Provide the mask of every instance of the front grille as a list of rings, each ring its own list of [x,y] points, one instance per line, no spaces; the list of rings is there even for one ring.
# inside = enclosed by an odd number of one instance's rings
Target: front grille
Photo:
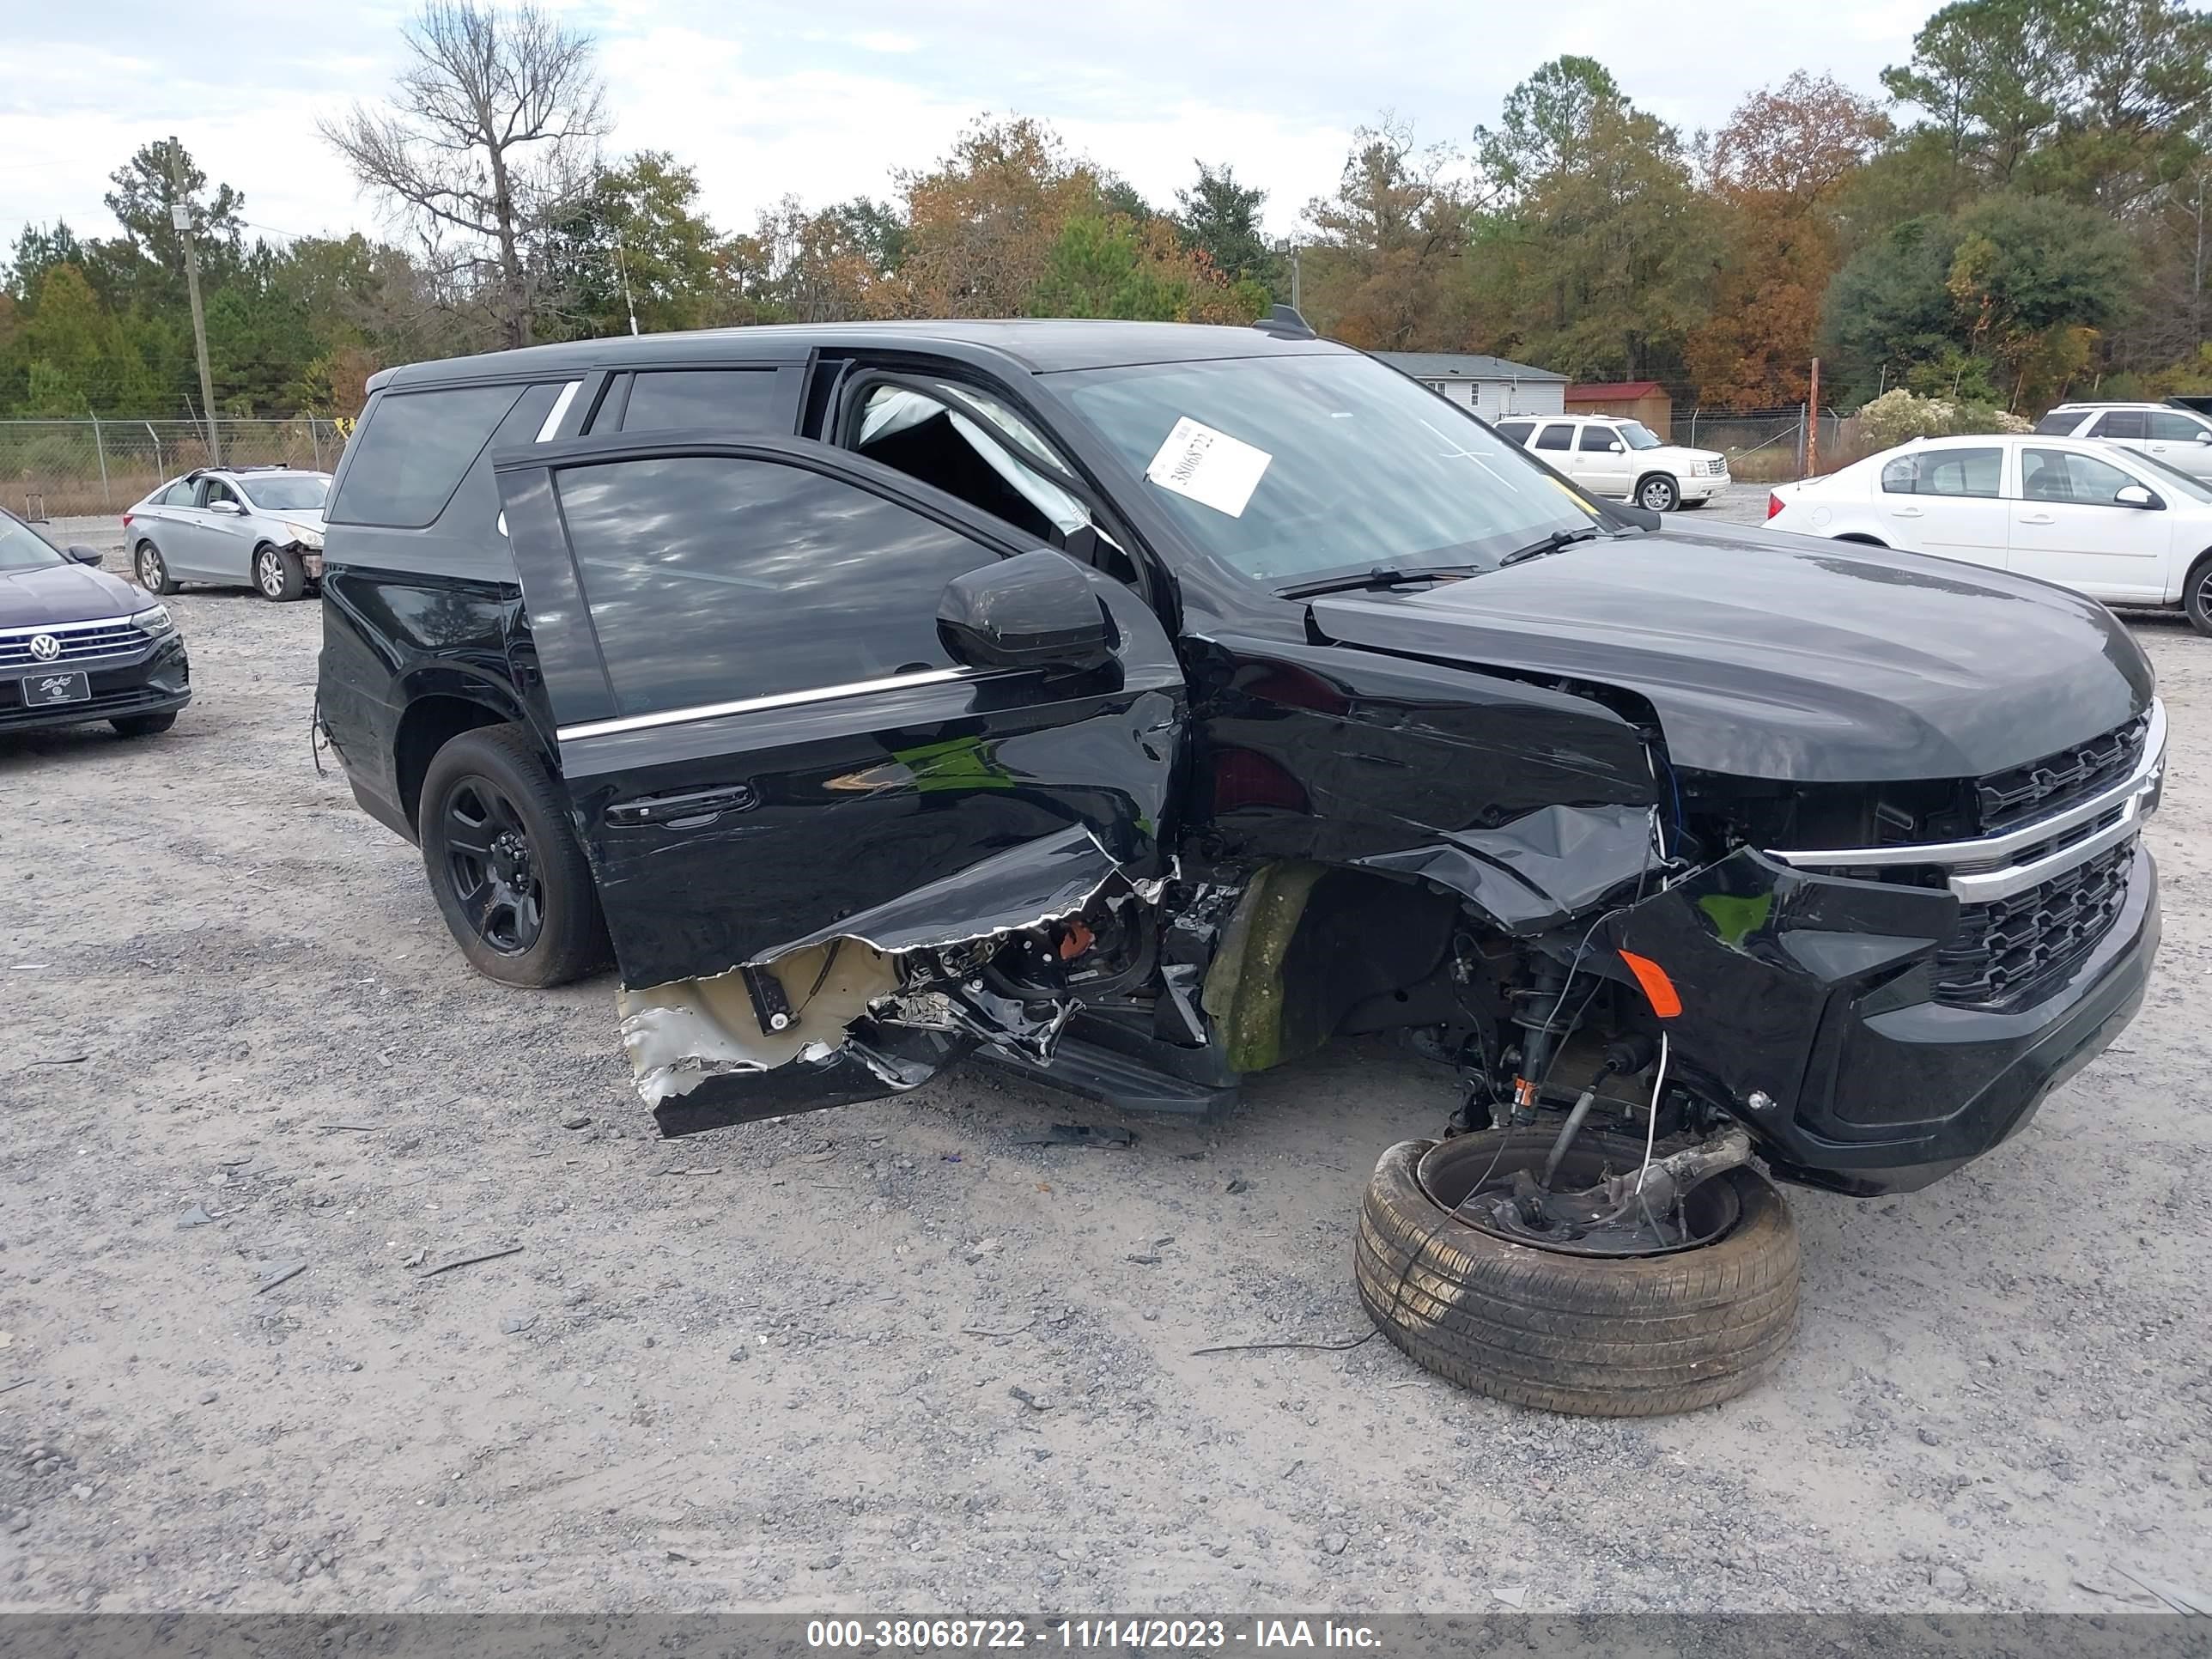
[[[1992,1008],[2027,1006],[2075,969],[2111,928],[2121,912],[2137,842],[2131,838],[2033,888],[1991,902],[1961,906],[1956,934],[1936,956],[1933,1000],[1953,1006]]]
[[[61,664],[134,654],[149,647],[152,637],[124,618],[100,622],[58,624],[48,629],[0,635],[0,671],[37,671]],[[59,653],[50,658],[33,654],[31,641],[43,635],[50,636],[59,645]]]
[[[1729,465],[1724,458],[1698,461],[1697,469],[1699,476],[1719,477],[1726,476]]]
[[[2022,766],[1985,775],[1975,781],[1983,833],[1987,834],[2049,815],[2121,781],[2133,772],[2141,758],[2150,717],[2147,713],[2090,742]]]

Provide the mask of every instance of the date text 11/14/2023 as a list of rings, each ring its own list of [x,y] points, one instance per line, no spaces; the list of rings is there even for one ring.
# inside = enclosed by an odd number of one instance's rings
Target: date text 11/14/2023
[[[1380,1650],[1380,1636],[1370,1626],[1328,1619],[1279,1618],[1247,1619],[1112,1617],[1060,1620],[950,1616],[930,1618],[815,1620],[808,1622],[805,1638],[810,1648],[862,1653],[1036,1649],[1078,1650],[1140,1649],[1165,1652],[1297,1649]]]

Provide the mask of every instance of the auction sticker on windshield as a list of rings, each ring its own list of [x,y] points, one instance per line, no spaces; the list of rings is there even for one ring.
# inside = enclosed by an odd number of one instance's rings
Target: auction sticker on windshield
[[[1186,416],[1179,418],[1146,469],[1146,477],[1153,483],[1235,518],[1241,516],[1272,459],[1270,453]]]

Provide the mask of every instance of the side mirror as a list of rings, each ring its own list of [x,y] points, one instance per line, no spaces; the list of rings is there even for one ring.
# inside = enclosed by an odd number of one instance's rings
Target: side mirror
[[[2130,484],[2117,490],[2113,500],[2115,504],[2139,509],[2157,509],[2164,504],[2149,489],[2139,484]]]
[[[237,515],[242,514],[243,509],[237,502],[226,499],[210,502],[208,510],[216,513],[228,515]]]
[[[1080,568],[1060,552],[1041,549],[966,573],[946,585],[938,609],[939,636],[953,659],[976,668],[1049,669],[1072,672],[1096,669],[1111,659],[1114,630],[1097,594]]]
[[[1608,443],[1607,447],[1608,453],[1624,453],[1626,447],[1621,441],[1616,440]]]
[[[100,550],[83,544],[72,544],[65,550],[68,556],[82,564],[97,567],[102,563],[103,556]]]
[[[2212,444],[2212,430],[2200,428],[2195,435],[2193,441],[2199,444]]]

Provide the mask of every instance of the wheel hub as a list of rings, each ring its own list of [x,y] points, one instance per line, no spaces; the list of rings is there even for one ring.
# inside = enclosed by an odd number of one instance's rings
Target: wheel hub
[[[511,888],[526,887],[531,879],[531,851],[527,840],[517,831],[501,831],[492,842],[490,849],[493,873],[499,882]]]

